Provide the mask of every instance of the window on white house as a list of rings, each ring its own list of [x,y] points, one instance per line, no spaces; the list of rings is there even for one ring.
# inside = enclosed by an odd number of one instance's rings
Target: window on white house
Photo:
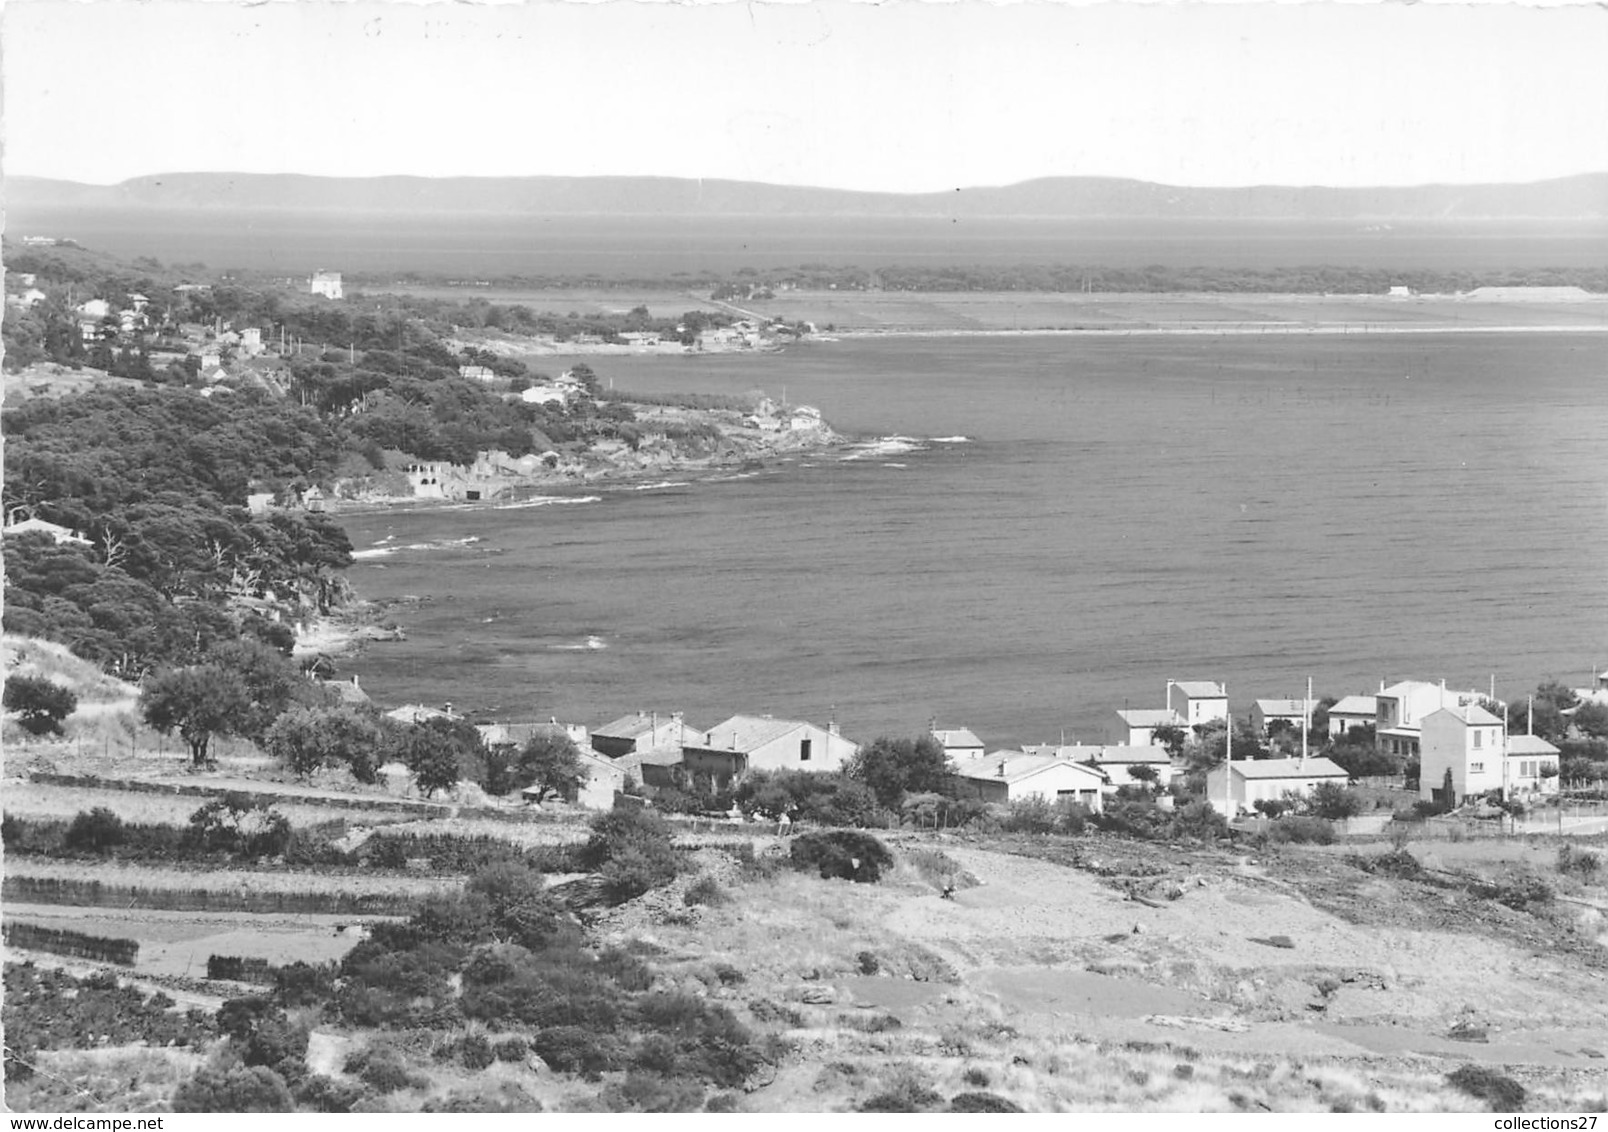
[[[812,739],[806,738],[801,740],[800,745],[800,761],[810,761],[811,757]]]
[[[1482,746],[1483,732],[1476,729],[1473,733],[1473,745],[1474,749],[1480,749]]]
[[[1483,772],[1483,763],[1481,762],[1469,763],[1469,769],[1470,773],[1478,773]]]

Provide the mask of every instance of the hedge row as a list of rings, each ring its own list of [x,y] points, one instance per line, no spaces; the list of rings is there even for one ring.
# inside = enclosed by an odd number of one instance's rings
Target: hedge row
[[[220,955],[209,955],[207,962],[207,978],[268,985],[276,984],[276,968],[264,958]]]
[[[145,780],[104,778],[99,776],[30,772],[29,781],[47,785],[198,797],[220,797],[233,793],[247,793],[255,801],[270,804],[298,804],[371,811],[414,814],[428,818],[443,818],[452,816],[453,807],[443,804],[409,800],[364,798],[355,796],[330,796],[237,789],[196,784],[151,782]]]
[[[0,925],[0,936],[7,946],[129,966],[135,965],[140,945],[137,940],[96,936],[68,930],[50,928],[38,925],[6,921]]]
[[[49,877],[6,876],[0,886],[0,897],[9,902],[182,911],[357,915],[406,915],[415,910],[425,894],[316,892],[312,891],[241,891],[217,889],[179,889],[153,888]]]
[[[423,860],[431,872],[457,875],[470,874],[495,863],[516,863],[543,872],[582,872],[574,862],[575,845],[523,847],[496,836],[378,831],[350,852],[336,847],[328,834],[303,829],[291,830],[278,864],[261,865],[257,862],[277,859],[252,856],[248,851],[229,851],[202,843],[193,827],[166,823],[119,823],[99,847],[87,846],[69,835],[74,823],[61,819],[30,819],[7,815],[0,824],[6,851],[21,856],[74,860],[118,860],[184,867],[192,871],[258,869],[269,871],[300,871],[314,868],[323,873],[359,875],[372,869],[404,870]]]

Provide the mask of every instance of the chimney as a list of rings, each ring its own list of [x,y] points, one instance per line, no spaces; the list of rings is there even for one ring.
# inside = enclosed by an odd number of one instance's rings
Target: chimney
[[[359,678],[357,674],[353,674],[351,678],[351,682],[354,687],[359,687]]]
[[[1006,775],[1006,760],[1001,758],[997,767],[997,776],[1003,779]]]
[[[840,728],[838,723],[834,720],[829,720],[828,729],[829,734],[836,736],[840,735]]]
[[[444,704],[444,711],[446,715],[451,716],[453,713],[453,704],[449,701]]]

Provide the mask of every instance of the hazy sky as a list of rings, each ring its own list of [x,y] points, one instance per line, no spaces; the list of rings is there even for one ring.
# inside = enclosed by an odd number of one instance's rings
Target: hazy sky
[[[102,182],[155,172],[211,170],[368,175],[659,174],[903,191],[1003,184],[1046,175],[1107,174],[1186,184],[1393,184],[1534,179],[1608,168],[1608,8],[1454,4],[952,3],[534,3],[466,4],[9,0],[3,18],[6,171]]]

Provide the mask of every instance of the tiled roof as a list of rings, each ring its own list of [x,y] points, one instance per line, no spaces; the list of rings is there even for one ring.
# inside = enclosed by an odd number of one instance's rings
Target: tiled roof
[[[803,721],[736,715],[703,733],[689,734],[687,746],[710,750],[750,752],[787,735],[791,732],[809,725]]]
[[[932,734],[944,748],[956,747],[979,748],[984,747],[981,739],[973,732],[968,729],[933,729]]]
[[[1191,698],[1220,698],[1225,696],[1225,690],[1222,684],[1208,681],[1175,681],[1172,685]]]
[[[1349,695],[1344,697],[1331,706],[1329,711],[1330,716],[1338,715],[1365,715],[1371,717],[1377,716],[1377,697],[1372,695]]]
[[[1048,745],[1024,747],[1024,753],[1035,755],[1049,755],[1075,762],[1097,765],[1117,765],[1143,763],[1152,764],[1170,764],[1172,758],[1166,747],[1157,745]]]
[[[1559,755],[1559,749],[1540,736],[1528,735],[1515,735],[1508,738],[1508,755],[1536,756],[1541,755]]]
[[[1334,777],[1349,779],[1346,771],[1327,758],[1315,757],[1305,760],[1304,766],[1299,758],[1235,761],[1232,765],[1234,771],[1246,779],[1300,779]]]
[[[1169,707],[1163,709],[1128,709],[1120,710],[1116,713],[1129,727],[1184,726],[1185,720]]]
[[[1466,724],[1482,726],[1501,725],[1503,721],[1482,707],[1477,704],[1455,706],[1449,705],[1436,710],[1448,712]],[[1436,714],[1431,711],[1430,715]]]
[[[1285,716],[1291,715],[1300,716],[1306,713],[1306,705],[1302,700],[1290,699],[1256,699],[1253,704],[1260,709],[1264,715]]]
[[[1000,751],[982,758],[969,760],[957,767],[954,773],[972,780],[1014,783],[1042,772],[1057,765],[1064,765],[1103,783],[1107,776],[1094,768],[1054,755],[1038,755],[1012,751]],[[1004,762],[1004,774],[1000,774],[1000,765]]]
[[[590,734],[607,738],[632,739],[652,730],[657,722],[672,722],[672,716],[668,713],[646,713],[638,712],[621,717],[601,727],[594,729]]]

